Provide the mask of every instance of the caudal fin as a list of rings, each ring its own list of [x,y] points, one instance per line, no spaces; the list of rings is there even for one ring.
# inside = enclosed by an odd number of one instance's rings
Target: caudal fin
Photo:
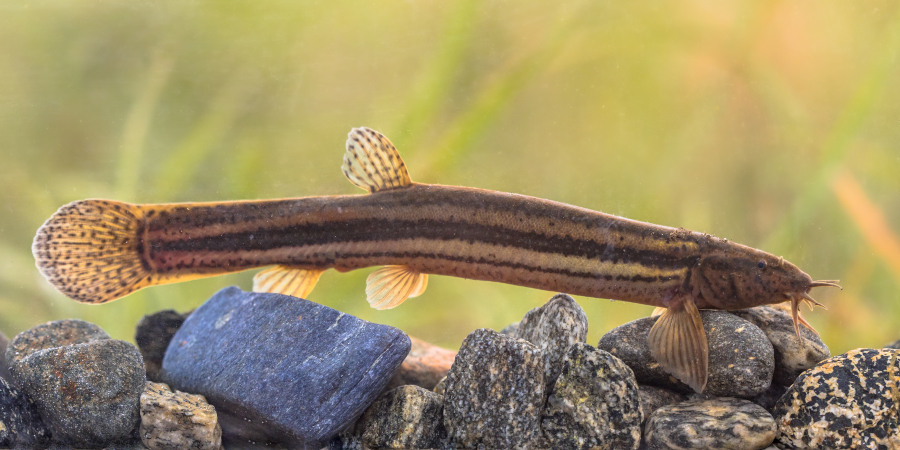
[[[81,200],[63,206],[40,227],[33,241],[32,250],[38,268],[50,284],[60,292],[79,302],[96,304],[112,301],[150,284],[151,271],[142,261],[142,238],[140,234],[143,212],[141,206],[109,200]]]

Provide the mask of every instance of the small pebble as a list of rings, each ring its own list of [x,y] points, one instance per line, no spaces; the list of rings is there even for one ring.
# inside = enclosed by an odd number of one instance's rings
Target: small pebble
[[[50,433],[44,425],[35,405],[26,396],[10,385],[4,379],[0,379],[0,448],[43,448],[49,443]]]
[[[401,365],[394,374],[385,389],[386,391],[405,385],[415,385],[431,391],[448,373],[456,355],[455,351],[445,349],[431,344],[414,337],[410,337],[411,348],[409,353]]]
[[[542,439],[540,423],[545,396],[544,369],[544,358],[539,349],[526,341],[512,338],[489,329],[479,329],[469,334],[464,341],[446,380],[444,403],[444,423],[453,445],[460,448],[508,448],[541,446]]]
[[[545,363],[545,381],[548,386],[552,386],[563,367],[561,361],[568,349],[575,343],[585,343],[588,329],[588,322],[586,314],[577,302],[569,295],[560,293],[552,297],[545,305],[531,310],[524,316],[517,329],[515,337],[526,340],[539,348],[543,352]]]
[[[762,329],[773,346],[775,363],[772,384],[783,386],[790,386],[797,377],[804,371],[814,366],[821,361],[830,357],[830,351],[818,335],[804,326],[800,326],[802,342],[797,338],[790,313],[782,309],[768,305],[730,312],[735,315],[749,321]]]
[[[159,381],[159,373],[166,350],[172,338],[181,326],[188,314],[181,314],[173,310],[164,310],[153,314],[144,316],[138,323],[135,330],[135,341],[140,351],[144,361],[148,380],[153,381]]]
[[[606,448],[615,449],[637,449],[640,442],[642,417],[641,408],[641,398],[632,370],[621,361],[608,353],[583,343],[575,343],[562,359],[562,370],[549,397],[542,419],[542,428],[552,448],[578,449]]]
[[[443,396],[417,386],[408,385],[396,388],[381,395],[366,411],[356,426],[357,430],[361,436],[361,442],[370,448],[417,449],[443,448],[446,444],[447,434],[443,424]]]
[[[646,424],[644,432],[645,446],[650,449],[671,450],[703,449],[756,450],[764,449],[772,444],[776,431],[775,421],[765,409],[747,400],[723,397],[705,400],[697,399],[661,407],[652,414]]]
[[[140,411],[141,415],[140,436],[143,443],[150,450],[172,450],[188,448],[203,450],[215,450],[221,448],[221,430],[214,407],[208,404],[203,396],[190,394],[179,391],[174,392],[164,383],[148,382],[140,398]]]
[[[401,330],[384,325],[374,324],[303,299],[279,294],[244,292],[234,286],[221,290],[188,317],[175,335],[165,355],[161,378],[174,389],[202,395],[216,408],[224,440],[267,442],[278,442],[291,448],[300,447],[320,448],[340,432],[350,427],[381,392],[410,349],[410,340]]]
[[[654,411],[662,407],[682,402],[688,400],[687,396],[677,392],[662,388],[645,385],[639,385],[639,392],[641,399],[641,404],[643,420],[644,425]]]
[[[25,394],[33,400],[46,426],[51,430],[54,441],[79,447],[98,448],[111,443],[129,439],[135,431],[139,421],[139,399],[146,381],[143,362],[139,352],[132,344],[118,340],[105,339],[96,341],[39,350],[31,352],[11,366],[12,375]]]
[[[900,360],[900,350],[888,349],[857,349],[821,362],[813,368],[801,374],[775,406],[774,415],[779,427],[776,442],[783,449],[829,448],[852,449],[879,449],[900,448],[900,434],[898,430],[898,393],[900,389]]]
[[[708,382],[703,393],[714,396],[752,398],[766,391],[771,383],[774,366],[774,350],[765,333],[753,324],[727,312],[714,310],[705,310],[700,312],[707,338],[709,350],[708,365]],[[648,317],[633,321],[613,329],[601,338],[598,347],[621,359],[632,368],[639,383],[665,388],[684,393],[693,393],[692,389],[666,372],[651,356],[647,336],[657,317]]]

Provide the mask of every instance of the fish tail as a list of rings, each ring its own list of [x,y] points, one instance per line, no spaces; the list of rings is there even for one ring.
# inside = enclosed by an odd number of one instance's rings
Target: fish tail
[[[62,207],[45,222],[36,233],[32,247],[37,267],[51,285],[65,295],[79,302],[97,304],[111,301],[154,283],[151,267],[143,260],[143,239],[144,207],[116,201],[91,199],[72,202]]]

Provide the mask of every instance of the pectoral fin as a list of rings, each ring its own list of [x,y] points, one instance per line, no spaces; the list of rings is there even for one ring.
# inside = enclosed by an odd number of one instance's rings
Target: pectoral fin
[[[365,127],[351,129],[346,144],[347,149],[343,159],[342,170],[346,177],[355,185],[371,193],[383,190],[387,190],[405,187],[413,184],[404,163],[395,147],[383,134]]]
[[[666,309],[650,330],[648,339],[652,357],[667,371],[680,380],[688,385],[697,392],[702,392],[707,382],[708,374],[708,343],[699,312],[692,299],[687,298],[683,303]]]
[[[398,265],[384,267],[373,272],[368,276],[366,290],[367,300],[373,308],[381,310],[393,308],[400,305],[408,298],[415,297],[422,294],[427,286],[428,275],[417,271],[407,266]]]
[[[280,265],[259,272],[254,277],[253,291],[258,292],[279,293],[293,296],[301,298],[305,298],[311,293],[323,271],[289,266]]]

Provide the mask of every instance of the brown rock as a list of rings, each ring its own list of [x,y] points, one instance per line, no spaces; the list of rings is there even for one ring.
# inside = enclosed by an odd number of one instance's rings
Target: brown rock
[[[410,336],[412,346],[408,355],[391,379],[385,389],[387,391],[406,385],[415,385],[431,391],[448,373],[455,359],[457,352],[439,347],[414,337]]]

